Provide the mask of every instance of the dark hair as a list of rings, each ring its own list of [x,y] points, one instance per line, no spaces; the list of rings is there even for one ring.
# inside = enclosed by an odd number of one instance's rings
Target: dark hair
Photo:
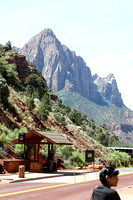
[[[106,167],[102,169],[99,175],[101,183],[104,185],[107,185],[108,183],[106,179],[106,175],[110,176],[108,177],[116,176],[120,173],[119,172],[116,168],[108,166],[106,166]]]

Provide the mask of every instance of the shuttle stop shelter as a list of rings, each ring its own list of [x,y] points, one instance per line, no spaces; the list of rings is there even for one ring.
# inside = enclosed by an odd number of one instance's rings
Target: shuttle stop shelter
[[[52,151],[53,153],[53,145],[72,145],[72,142],[71,142],[66,138],[59,133],[58,133],[55,131],[44,131],[36,130],[32,130],[25,134],[20,134],[18,139],[12,142],[15,144],[24,144],[24,158],[25,164],[27,161],[25,157],[25,152],[26,150],[25,145],[29,145],[33,147],[34,151],[33,153],[32,160],[30,160],[30,171],[40,172],[46,170],[44,171],[49,172],[50,164],[49,159],[50,161],[50,155]],[[48,145],[48,158],[46,163],[45,165],[45,160],[44,162],[40,161],[39,155],[40,145]]]

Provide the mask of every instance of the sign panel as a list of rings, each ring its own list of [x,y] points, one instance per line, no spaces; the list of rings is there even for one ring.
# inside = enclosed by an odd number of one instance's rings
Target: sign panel
[[[94,162],[94,150],[85,150],[85,162]]]
[[[19,142],[24,142],[25,140],[25,133],[19,133]]]

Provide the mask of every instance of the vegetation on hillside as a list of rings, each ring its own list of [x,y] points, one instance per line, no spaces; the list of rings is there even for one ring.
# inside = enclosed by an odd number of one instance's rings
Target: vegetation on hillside
[[[121,124],[125,124],[127,117],[127,112],[124,111],[128,109],[125,107],[121,108],[121,109],[114,105],[109,102],[106,102],[109,104],[105,106],[99,106],[99,105],[94,103],[77,93],[68,91],[61,90],[57,92],[58,97],[63,101],[63,103],[69,106],[73,109],[76,108],[74,109],[80,110],[80,112],[85,114],[87,117],[87,119],[93,118],[98,125],[105,123],[107,124],[110,123]],[[133,112],[130,110],[128,110],[129,119],[133,117]]]
[[[0,124],[0,157],[4,156],[8,156],[8,150],[6,145],[9,144],[15,148],[15,152],[22,156],[23,152],[23,145],[13,145],[12,141],[18,138],[18,134],[22,132],[26,133],[29,129],[36,128],[36,124],[34,118],[39,119],[38,128],[43,129],[44,127],[42,122],[45,122],[48,118],[52,120],[56,121],[59,126],[63,127],[62,130],[68,129],[71,134],[74,132],[80,139],[80,141],[87,142],[89,143],[88,147],[92,149],[97,147],[96,151],[99,151],[99,155],[102,155],[101,161],[105,162],[104,161],[104,155],[101,154],[101,150],[105,153],[110,152],[104,147],[113,146],[128,146],[120,142],[113,132],[109,132],[107,128],[101,127],[97,125],[93,119],[87,119],[87,115],[82,115],[80,111],[75,109],[72,110],[70,107],[62,103],[62,101],[58,97],[52,98],[50,97],[55,95],[48,89],[45,81],[42,76],[33,73],[28,75],[24,81],[20,80],[15,64],[9,64],[6,60],[6,52],[2,47],[0,44],[0,105],[1,113],[7,113],[5,114],[11,118],[13,123],[22,128],[17,128],[12,126],[8,128],[4,124]],[[59,146],[56,151],[58,155],[66,161],[66,165],[71,165],[74,160],[80,167],[84,159],[84,153],[83,145],[79,145],[74,138],[73,141],[73,147]],[[23,111],[21,113],[20,106]],[[15,100],[18,103],[14,103]],[[24,106],[26,106],[26,110]],[[90,141],[92,144],[88,142]]]

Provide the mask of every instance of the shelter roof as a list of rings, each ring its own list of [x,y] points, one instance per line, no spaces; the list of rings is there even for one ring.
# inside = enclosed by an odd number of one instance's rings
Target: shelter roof
[[[66,145],[72,145],[72,143],[67,139],[58,133],[54,131],[44,131],[33,130],[29,131],[29,132],[25,134],[25,144],[51,144]],[[19,140],[19,139],[16,140],[12,142],[15,144],[24,144],[24,142],[20,141]]]

